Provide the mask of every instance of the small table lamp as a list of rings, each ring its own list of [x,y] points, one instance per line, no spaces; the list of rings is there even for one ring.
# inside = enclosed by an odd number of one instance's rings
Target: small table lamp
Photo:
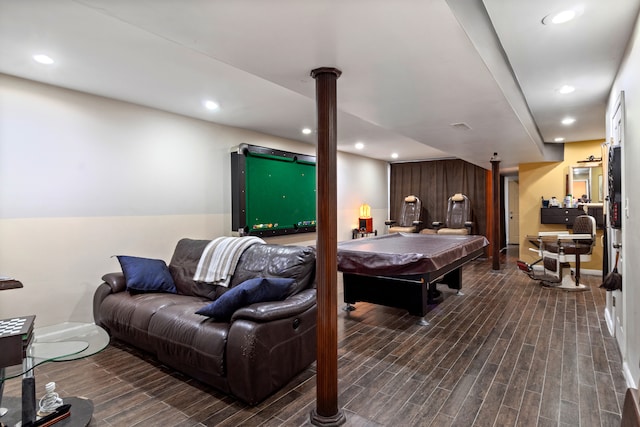
[[[371,207],[367,204],[362,204],[359,209],[360,214],[359,217],[359,232],[373,233],[373,228],[371,214]]]

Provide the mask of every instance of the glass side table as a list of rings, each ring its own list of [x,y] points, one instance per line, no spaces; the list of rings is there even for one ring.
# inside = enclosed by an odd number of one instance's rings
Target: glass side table
[[[105,330],[92,323],[67,322],[59,324],[34,329],[33,333],[34,337],[26,352],[26,356],[22,364],[0,369],[0,405],[2,401],[2,389],[5,380],[23,376],[22,404],[15,397],[7,401],[7,410],[3,411],[0,407],[0,421],[8,425],[12,426],[22,419],[23,423],[35,417],[35,394],[33,372],[35,367],[47,362],[61,362],[74,360],[90,356],[103,350],[109,344],[109,336]],[[91,418],[93,410],[93,404],[85,399],[71,398],[75,402],[73,417],[63,421],[72,421],[71,425],[87,425]]]

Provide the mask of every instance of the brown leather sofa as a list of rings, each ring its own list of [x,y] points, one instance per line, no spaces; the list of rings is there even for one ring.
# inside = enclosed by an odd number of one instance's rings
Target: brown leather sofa
[[[95,322],[106,329],[111,336],[152,354],[161,362],[252,405],[258,403],[283,386],[316,359],[316,326],[315,249],[311,247],[256,244],[243,251],[228,288],[192,281],[201,254],[209,240],[182,239],[178,243],[168,267],[178,293],[133,293],[126,291],[125,278],[122,272],[106,274],[94,295],[93,309]],[[240,283],[255,277],[273,277],[294,278],[295,282],[288,297],[281,301],[256,303],[236,310],[228,322],[222,322],[194,313]]]

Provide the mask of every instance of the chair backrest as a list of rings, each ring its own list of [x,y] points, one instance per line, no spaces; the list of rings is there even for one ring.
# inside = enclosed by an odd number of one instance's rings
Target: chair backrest
[[[421,202],[419,198],[414,195],[406,196],[402,204],[400,217],[398,221],[398,225],[404,227],[408,227],[412,226],[414,221],[419,221],[421,213]]]
[[[448,199],[447,214],[445,224],[447,228],[465,228],[465,222],[471,221],[470,212],[470,201],[466,196],[460,193],[456,193]]]
[[[596,237],[596,222],[594,217],[589,215],[580,215],[574,219],[574,222],[572,230],[574,234],[590,234],[592,237],[592,246],[595,245]]]

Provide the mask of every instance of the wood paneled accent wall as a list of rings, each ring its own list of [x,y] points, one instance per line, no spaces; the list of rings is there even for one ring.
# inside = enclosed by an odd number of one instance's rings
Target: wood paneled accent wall
[[[487,236],[486,175],[487,170],[458,159],[403,163],[392,163],[390,170],[390,220],[399,218],[402,199],[408,195],[416,195],[422,200],[422,213],[421,217],[424,227],[430,228],[433,221],[444,221],[446,217],[447,201],[450,196],[456,193],[464,193],[471,202],[472,219],[474,223],[473,233]]]

